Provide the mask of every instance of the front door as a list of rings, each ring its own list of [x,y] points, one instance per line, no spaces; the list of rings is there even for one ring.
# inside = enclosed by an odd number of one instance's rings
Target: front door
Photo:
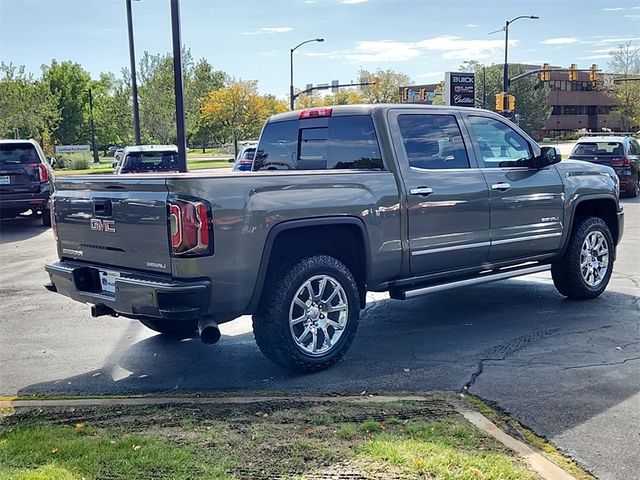
[[[490,238],[489,227],[489,200],[486,182],[468,149],[468,141],[464,140],[459,114],[454,111],[441,110],[428,112],[408,109],[389,111],[394,146],[406,195],[411,273],[415,276],[436,273],[442,271],[481,265],[487,259]]]
[[[560,248],[563,229],[564,193],[563,185],[559,174],[553,165],[541,169],[533,168],[534,146],[506,121],[479,114],[466,114],[466,121],[476,149],[476,155],[483,164],[482,171],[489,187],[491,207],[491,245],[489,261],[497,261],[515,259],[554,252]]]

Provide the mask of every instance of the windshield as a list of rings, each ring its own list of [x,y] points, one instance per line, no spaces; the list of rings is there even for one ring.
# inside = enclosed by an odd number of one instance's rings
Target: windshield
[[[128,172],[178,170],[177,159],[177,153],[172,151],[157,151],[155,152],[134,152],[127,154],[123,164],[121,172],[125,173]]]
[[[40,162],[35,148],[31,143],[10,143],[8,144],[0,144],[0,165],[21,165],[36,164]]]
[[[572,155],[595,156],[617,155],[622,156],[624,153],[623,145],[618,142],[583,142],[576,144]]]

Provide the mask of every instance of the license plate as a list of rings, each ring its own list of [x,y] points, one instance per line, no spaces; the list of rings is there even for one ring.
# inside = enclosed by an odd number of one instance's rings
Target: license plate
[[[99,271],[99,275],[101,286],[102,291],[115,294],[116,290],[115,289],[115,285],[116,279],[121,275],[117,272]]]
[[[0,176],[0,185],[7,185],[11,183],[10,178],[9,176]]]

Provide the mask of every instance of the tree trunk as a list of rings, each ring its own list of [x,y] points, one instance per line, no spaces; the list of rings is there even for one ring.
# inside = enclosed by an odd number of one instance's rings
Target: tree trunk
[[[203,154],[207,152],[205,152],[205,147],[206,143],[204,139],[202,141],[202,152]]]
[[[237,158],[238,154],[238,142],[235,130],[232,130],[233,141],[234,147],[234,158]]]

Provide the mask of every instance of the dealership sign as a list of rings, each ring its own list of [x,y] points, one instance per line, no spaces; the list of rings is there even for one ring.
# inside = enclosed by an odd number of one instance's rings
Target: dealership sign
[[[445,105],[456,106],[475,107],[475,73],[466,73],[446,72],[445,77],[444,94],[443,94]]]
[[[90,151],[90,146],[88,145],[60,145],[55,147],[55,153],[70,153],[86,151]]]

